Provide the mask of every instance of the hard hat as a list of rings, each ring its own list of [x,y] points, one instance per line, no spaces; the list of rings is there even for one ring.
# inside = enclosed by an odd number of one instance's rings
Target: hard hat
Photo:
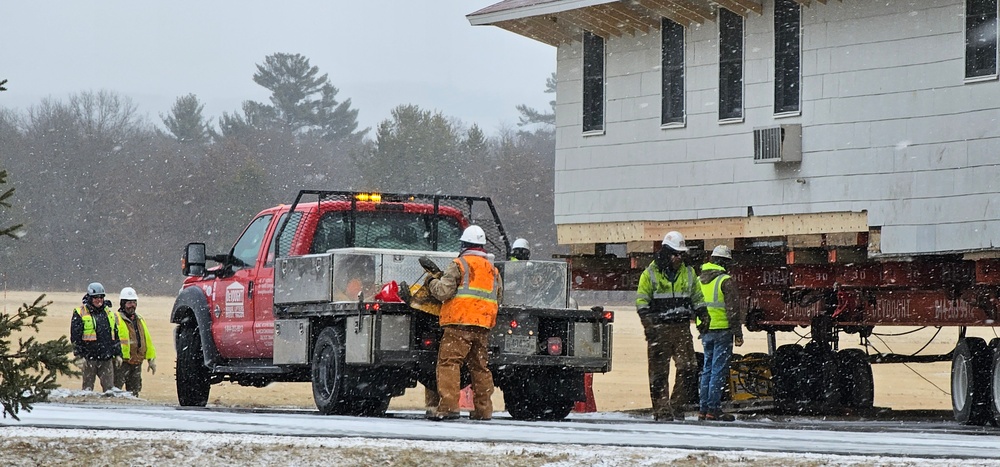
[[[476,225],[471,225],[464,230],[460,238],[461,241],[464,242],[479,245],[486,245],[486,235],[482,228]]]
[[[139,300],[136,291],[131,287],[124,287],[121,291],[119,296],[120,300]]]
[[[662,243],[663,246],[668,247],[677,252],[684,252],[688,251],[683,235],[676,231],[669,231],[664,237]]]
[[[87,290],[87,295],[92,296],[98,296],[102,297],[106,294],[104,286],[100,282],[95,282],[88,285]]]
[[[522,238],[519,238],[514,241],[512,245],[512,249],[519,248],[529,249],[529,245],[526,239]]]
[[[717,245],[713,250],[711,256],[714,257],[726,258],[731,260],[732,258],[731,251],[729,247],[725,245]]]

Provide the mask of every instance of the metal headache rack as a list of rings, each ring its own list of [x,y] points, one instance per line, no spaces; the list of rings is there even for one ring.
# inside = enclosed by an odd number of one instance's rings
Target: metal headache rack
[[[459,239],[464,228],[473,224],[482,227],[487,237],[486,250],[500,260],[506,260],[510,249],[510,244],[491,198],[467,196],[381,193],[345,191],[302,190],[277,228],[274,251],[277,257],[322,253],[332,249],[353,248],[436,251],[458,251],[460,247]],[[315,226],[315,234],[312,239],[297,239],[293,233],[302,226]]]

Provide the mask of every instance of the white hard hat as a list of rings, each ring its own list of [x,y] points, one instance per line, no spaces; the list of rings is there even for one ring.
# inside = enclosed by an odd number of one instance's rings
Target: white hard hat
[[[512,245],[512,249],[516,248],[520,248],[529,249],[529,245],[526,239],[522,238],[519,238],[514,241]]]
[[[120,300],[139,300],[136,291],[131,287],[124,287],[121,291],[119,296]]]
[[[471,225],[464,230],[460,238],[461,241],[464,242],[479,245],[486,245],[486,235],[482,228],[476,225]]]
[[[669,231],[664,237],[662,243],[663,246],[668,247],[677,252],[684,252],[688,251],[683,235],[676,231]]]
[[[711,256],[714,257],[726,258],[731,260],[732,258],[731,251],[729,247],[725,245],[717,245],[713,250]]]

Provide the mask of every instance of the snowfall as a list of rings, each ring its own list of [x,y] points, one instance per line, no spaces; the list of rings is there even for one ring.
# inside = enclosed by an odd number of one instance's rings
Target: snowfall
[[[211,410],[183,411],[174,407],[153,405],[125,393],[97,395],[80,391],[58,390],[51,397],[52,403],[36,404],[32,412],[20,411],[21,422],[8,417],[0,420],[0,465],[17,466],[56,465],[117,466],[121,465],[182,466],[232,464],[238,465],[353,466],[357,465],[416,466],[592,466],[719,465],[782,466],[971,465],[1000,467],[999,459],[886,456],[767,452],[746,445],[746,433],[735,433],[734,425],[706,424],[693,421],[673,424],[636,423],[632,415],[616,413],[580,414],[566,422],[517,422],[504,418],[502,412],[493,422],[432,422],[419,419],[418,413],[395,413],[396,419],[372,419],[316,416],[315,412],[279,414],[248,411]],[[651,427],[670,428],[678,437],[703,436],[709,449],[684,449],[641,446]],[[871,437],[864,433],[827,432],[849,444],[851,436]],[[743,428],[743,432],[760,433],[762,447],[767,444],[770,430]],[[505,442],[496,439],[529,439],[536,436],[541,442]],[[987,435],[990,444],[994,438],[1000,451],[1000,439]],[[571,436],[575,443],[557,442]],[[605,433],[604,425],[616,427]]]

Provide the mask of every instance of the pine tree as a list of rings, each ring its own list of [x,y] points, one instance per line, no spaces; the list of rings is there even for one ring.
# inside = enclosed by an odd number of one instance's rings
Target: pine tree
[[[213,131],[202,114],[204,106],[194,94],[178,97],[173,106],[170,114],[166,116],[161,115],[161,119],[166,127],[177,140],[184,143],[194,143],[199,144],[208,142],[213,135]]]
[[[524,104],[517,105],[516,108],[521,114],[518,126],[542,125],[541,131],[550,131],[554,130],[555,122],[555,100],[550,100],[550,111],[546,112],[537,110]],[[553,95],[556,91],[556,75],[553,73],[546,81],[546,88],[545,93]]]
[[[0,402],[5,419],[8,414],[16,420],[20,420],[17,415],[22,408],[30,413],[33,404],[47,399],[51,390],[59,387],[56,381],[57,375],[76,375],[80,373],[71,366],[69,356],[72,346],[64,335],[53,341],[39,342],[32,336],[27,338],[19,337],[17,350],[13,351],[10,339],[15,332],[19,333],[27,328],[39,331],[39,325],[47,313],[46,308],[51,302],[41,303],[46,295],[42,295],[31,305],[23,304],[14,315],[0,312]],[[10,227],[0,227],[0,237],[20,238],[22,225],[15,225]],[[13,195],[14,189],[9,189],[0,195],[0,207],[7,208],[12,206],[6,201]],[[0,169],[0,186],[6,183],[7,171]],[[7,91],[3,86],[8,80],[0,80],[0,91]]]

